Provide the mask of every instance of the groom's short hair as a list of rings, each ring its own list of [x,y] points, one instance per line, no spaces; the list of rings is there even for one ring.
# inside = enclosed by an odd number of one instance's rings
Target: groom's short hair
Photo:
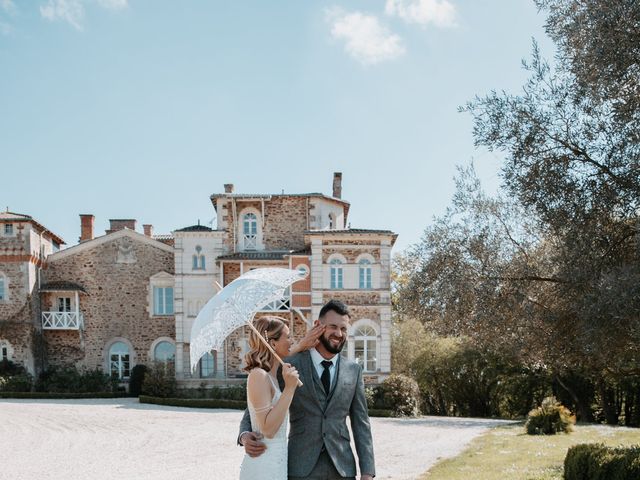
[[[321,309],[319,314],[319,318],[323,318],[329,311],[333,311],[339,315],[343,316],[347,316],[351,319],[351,315],[346,304],[338,300],[330,300]]]

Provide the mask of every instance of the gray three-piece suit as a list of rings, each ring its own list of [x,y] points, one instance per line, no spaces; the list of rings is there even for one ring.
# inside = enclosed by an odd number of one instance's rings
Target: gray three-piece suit
[[[290,420],[290,428],[288,444],[288,477],[309,477],[322,453],[326,453],[332,460],[336,470],[343,477],[356,477],[355,459],[350,446],[350,437],[345,418],[350,417],[351,425],[361,473],[375,475],[373,447],[361,366],[338,355],[336,376],[329,394],[326,394],[311,359],[309,351],[303,351],[285,360],[296,368],[304,385],[296,390],[289,412]],[[246,411],[240,426],[240,432],[252,431],[248,411]]]

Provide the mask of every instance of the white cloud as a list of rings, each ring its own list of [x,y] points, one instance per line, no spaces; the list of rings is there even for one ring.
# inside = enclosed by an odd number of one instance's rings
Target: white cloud
[[[124,9],[128,7],[128,0],[98,0],[98,2],[102,7],[113,10],[119,10]]]
[[[0,0],[0,7],[7,13],[11,14],[15,13],[16,9],[15,5],[12,0]]]
[[[327,20],[331,25],[331,33],[334,38],[345,41],[345,49],[347,53],[363,64],[372,65],[387,60],[393,59],[405,53],[405,48],[400,37],[390,31],[380,23],[377,17],[359,12],[346,12],[339,8],[334,8],[326,11]]]
[[[47,4],[40,7],[40,12],[43,17],[51,21],[61,20],[67,22],[77,29],[82,31],[82,22],[84,18],[84,6],[80,0],[48,0]]]
[[[457,15],[456,8],[449,0],[386,0],[385,13],[391,16],[396,16],[408,23],[416,23],[425,26],[429,24],[444,28],[457,26]]]

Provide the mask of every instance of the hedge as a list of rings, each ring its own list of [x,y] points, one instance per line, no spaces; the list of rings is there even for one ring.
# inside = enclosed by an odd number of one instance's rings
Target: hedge
[[[118,398],[127,397],[128,395],[124,393],[96,392],[94,393],[64,393],[42,392],[0,392],[0,398],[9,399],[77,399],[110,398]]]
[[[622,447],[608,447],[602,444],[581,444],[571,447],[568,451],[564,463],[564,480],[636,480],[640,478],[640,446]]]
[[[207,408],[216,409],[220,408],[244,410],[247,405],[246,401],[223,399],[197,399],[175,398],[164,398],[142,395],[138,398],[140,403],[154,404],[168,406],[196,408]],[[392,417],[394,413],[390,410],[378,409],[369,409],[369,416],[374,417]]]

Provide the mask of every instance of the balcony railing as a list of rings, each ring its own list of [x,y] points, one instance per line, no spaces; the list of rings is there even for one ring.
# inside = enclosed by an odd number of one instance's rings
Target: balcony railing
[[[42,312],[42,325],[43,329],[52,330],[79,330],[84,328],[83,314],[75,312]]]

